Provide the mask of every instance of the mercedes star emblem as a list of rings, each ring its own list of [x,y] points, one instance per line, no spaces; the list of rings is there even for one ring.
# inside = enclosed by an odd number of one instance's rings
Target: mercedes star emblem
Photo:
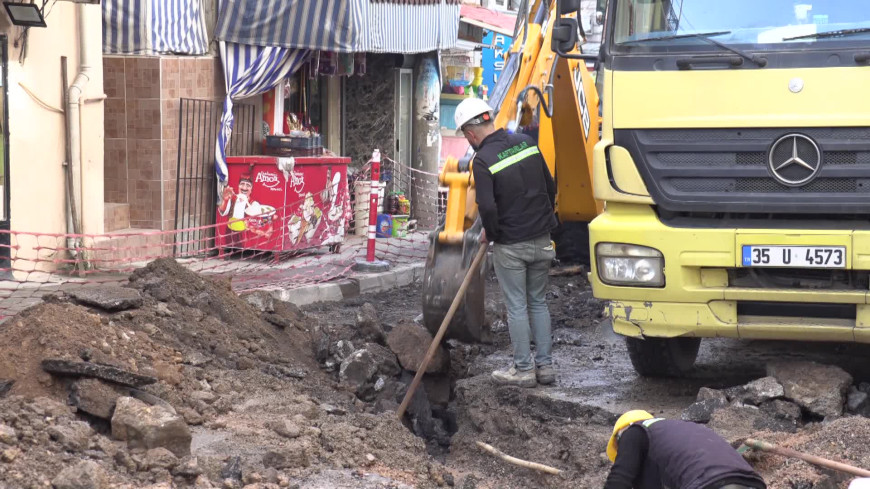
[[[817,144],[810,137],[800,134],[788,134],[778,139],[771,147],[768,157],[768,166],[774,178],[784,185],[795,187],[805,185],[814,179],[820,171],[822,161],[821,152]]]
[[[804,81],[800,78],[792,78],[789,82],[788,86],[790,91],[793,93],[797,93],[801,92],[804,86]]]

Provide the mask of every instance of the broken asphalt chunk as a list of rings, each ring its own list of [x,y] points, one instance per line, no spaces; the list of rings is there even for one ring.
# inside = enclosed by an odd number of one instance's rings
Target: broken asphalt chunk
[[[270,364],[265,366],[262,370],[265,374],[278,378],[304,379],[308,373],[302,370],[297,370],[278,365]]]
[[[283,329],[290,328],[295,326],[294,320],[272,313],[265,313],[261,316],[268,322],[273,325]]]
[[[806,410],[819,416],[831,416],[836,417],[842,415],[847,393],[852,383],[852,376],[842,369],[836,366],[803,361],[805,362],[777,362],[767,365],[767,375],[774,377],[784,387],[784,397],[795,402]]]
[[[79,303],[90,306],[96,307],[108,311],[121,311],[140,307],[143,303],[143,299],[137,290],[129,288],[117,286],[96,286],[94,287],[84,287],[69,291],[68,294]]]
[[[115,367],[85,362],[81,362],[58,359],[46,359],[41,362],[42,369],[52,374],[65,376],[86,377],[96,378],[102,380],[130,387],[140,387],[158,382],[156,378],[142,375],[120,369]]]

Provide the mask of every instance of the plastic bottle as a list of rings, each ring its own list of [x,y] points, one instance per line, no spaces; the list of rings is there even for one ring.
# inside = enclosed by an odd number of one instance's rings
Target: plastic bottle
[[[387,200],[387,214],[399,214],[399,208],[400,198],[397,192],[391,192]]]

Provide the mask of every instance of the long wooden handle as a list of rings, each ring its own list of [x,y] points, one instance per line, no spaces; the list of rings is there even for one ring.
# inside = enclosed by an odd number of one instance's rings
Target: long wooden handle
[[[479,267],[482,260],[486,252],[488,244],[481,243],[478,251],[474,258],[470,267],[437,333],[433,339],[427,352],[419,367],[411,384],[409,387],[397,412],[397,417],[401,420],[430,362],[434,356],[446,331],[448,326],[460,304],[471,281],[473,275]]]
[[[505,461],[515,465],[528,468],[550,474],[557,475],[562,474],[562,471],[553,467],[546,465],[521,459],[507,455],[491,445],[478,441],[475,443],[484,450]]]
[[[846,464],[796,451],[788,448],[780,447],[764,441],[753,439],[747,439],[743,444],[755,449],[801,460],[819,466],[862,477],[870,477],[870,471]]]

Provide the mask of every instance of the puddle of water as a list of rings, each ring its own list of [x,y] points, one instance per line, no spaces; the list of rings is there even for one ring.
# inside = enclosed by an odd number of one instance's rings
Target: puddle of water
[[[291,483],[299,484],[308,489],[381,489],[385,488],[398,489],[413,489],[413,487],[387,478],[377,474],[334,470],[327,470],[320,473],[301,480],[293,480]]]

